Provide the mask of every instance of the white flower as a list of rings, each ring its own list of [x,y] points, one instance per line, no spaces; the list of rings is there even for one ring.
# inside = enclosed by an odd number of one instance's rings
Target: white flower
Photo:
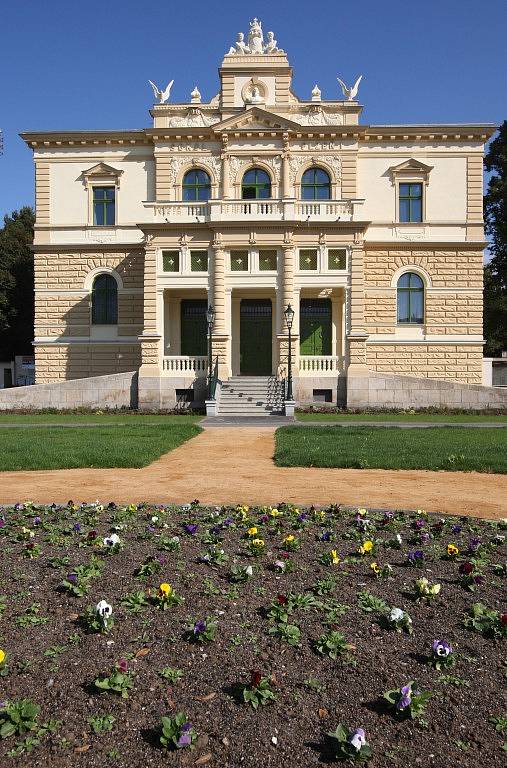
[[[396,541],[400,544],[402,544],[402,538],[400,534],[398,533],[396,536]]]
[[[151,517],[151,522],[155,524],[156,523],[158,522],[159,518],[160,517],[156,516],[157,515]]]
[[[392,609],[390,613],[389,620],[392,622],[396,622],[401,621],[404,617],[405,613],[402,609],[396,608],[392,608]]]
[[[274,567],[275,569],[280,571],[284,571],[286,566],[284,562],[280,560],[276,560],[274,563]]]
[[[349,743],[357,750],[355,751],[360,751],[361,749],[366,743],[365,731],[360,727],[353,732],[349,738]]]
[[[191,509],[191,505],[188,503],[181,505],[182,512],[183,511],[188,511]]]
[[[109,617],[112,613],[112,606],[108,604],[105,600],[101,600],[96,606],[95,610],[97,614],[104,618]]]
[[[253,574],[253,567],[250,565],[246,567],[246,573],[250,578]]]
[[[112,547],[120,543],[120,537],[116,534],[114,533],[104,538],[103,542],[105,547]]]

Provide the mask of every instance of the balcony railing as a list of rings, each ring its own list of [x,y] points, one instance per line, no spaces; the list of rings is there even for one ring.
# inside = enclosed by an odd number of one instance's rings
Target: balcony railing
[[[339,356],[329,356],[300,356],[299,361],[299,374],[302,376],[335,376],[344,372],[343,357]]]
[[[360,199],[346,200],[304,201],[290,199],[278,200],[236,200],[221,199],[202,202],[167,201],[157,202],[145,202],[144,205],[153,223],[193,223],[197,221],[205,222],[262,220],[269,221],[341,221],[348,222],[356,220],[356,208],[365,201]]]
[[[162,366],[163,372],[167,375],[179,376],[184,375],[205,375],[207,371],[208,360],[206,356],[163,356]]]

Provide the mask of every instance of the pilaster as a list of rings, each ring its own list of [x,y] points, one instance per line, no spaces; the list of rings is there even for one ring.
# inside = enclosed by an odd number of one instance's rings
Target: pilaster
[[[229,313],[226,300],[225,275],[225,268],[226,252],[216,240],[213,249],[213,305],[215,312],[215,318],[212,336],[213,354],[213,358],[218,357],[219,375],[220,379],[227,379],[230,375],[230,356],[229,347],[230,335],[227,331],[227,322]],[[230,300],[230,292],[229,291],[228,296]]]
[[[139,371],[139,377],[160,377],[160,372],[162,335],[160,331],[159,320],[159,307],[161,303],[156,290],[156,249],[148,246],[145,250],[144,271],[144,313],[143,332],[139,338],[141,345],[141,367]]]
[[[348,375],[367,376],[368,370],[366,363],[366,340],[369,334],[365,331],[364,292],[364,248],[362,242],[354,245],[351,256],[351,275],[348,302],[348,332],[347,337],[349,358]]]

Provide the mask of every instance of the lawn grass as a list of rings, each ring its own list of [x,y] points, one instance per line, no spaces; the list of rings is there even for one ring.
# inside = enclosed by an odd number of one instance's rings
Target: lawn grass
[[[195,414],[167,415],[163,414],[144,414],[126,411],[108,413],[91,411],[86,413],[0,413],[0,425],[19,424],[81,424],[85,423],[96,424],[124,424],[128,425],[151,424],[163,424],[167,425],[177,424],[181,425],[195,423],[202,419],[203,415]]]
[[[143,424],[136,421],[124,426],[112,424],[96,427],[78,427],[66,429],[59,427],[21,427],[0,429],[0,471],[31,470],[73,468],[89,468],[142,467],[148,465],[161,455],[177,447],[201,431],[198,425],[178,420],[162,424]]]
[[[405,429],[394,427],[341,426],[319,427],[306,427],[291,426],[278,429],[275,436],[276,446],[274,460],[279,466],[365,468],[400,469],[416,469],[507,473],[507,431],[503,429],[488,429],[456,427],[430,427],[423,429]]]
[[[312,413],[296,413],[297,421],[308,422],[399,422],[456,423],[495,422],[497,423],[507,422],[507,415],[481,414],[456,414],[426,413],[420,412],[411,414],[407,413],[339,413],[335,412],[325,413],[320,412]]]

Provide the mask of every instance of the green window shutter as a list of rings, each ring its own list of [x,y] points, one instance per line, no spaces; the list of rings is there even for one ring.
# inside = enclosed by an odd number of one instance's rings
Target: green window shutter
[[[115,187],[93,187],[93,224],[96,226],[115,226]]]
[[[248,271],[248,251],[240,251],[232,250],[230,253],[230,261],[231,271]]]
[[[261,250],[259,253],[259,271],[276,271],[277,267],[277,250]]]
[[[181,354],[192,356],[203,356],[207,354],[207,325],[206,318],[207,300],[181,300]]]
[[[307,355],[318,356],[325,355],[331,355],[332,351],[332,330],[331,301],[328,299],[302,299],[300,303],[300,355]]]
[[[299,252],[299,266],[300,270],[317,270],[317,249],[301,249]]]
[[[328,249],[328,270],[345,270],[347,265],[347,254],[346,249]]]
[[[163,272],[179,272],[179,251],[162,251],[163,267]]]
[[[192,272],[208,272],[208,252],[204,250],[191,250],[190,255],[190,266]]]

